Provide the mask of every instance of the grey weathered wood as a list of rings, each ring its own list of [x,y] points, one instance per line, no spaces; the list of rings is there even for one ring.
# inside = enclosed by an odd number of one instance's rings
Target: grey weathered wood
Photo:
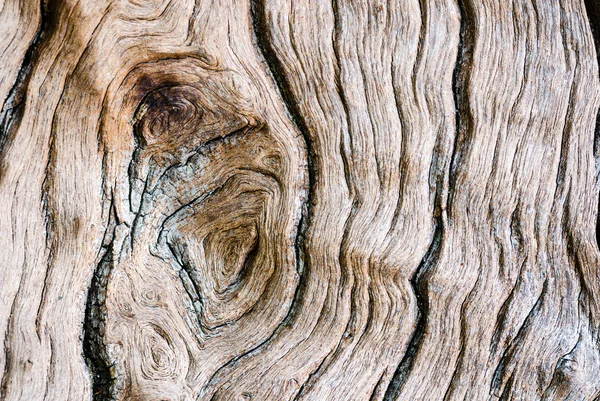
[[[53,1],[5,0],[0,4],[0,333],[0,400],[600,400],[600,255],[596,238],[598,202],[596,123],[600,101],[600,86],[594,36],[600,40],[600,6],[593,0],[480,0],[326,1],[246,0]]]

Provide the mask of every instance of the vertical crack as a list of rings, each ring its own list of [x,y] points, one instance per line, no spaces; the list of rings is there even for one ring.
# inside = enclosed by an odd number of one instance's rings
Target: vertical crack
[[[584,6],[587,14],[588,20],[592,33],[594,40],[595,46],[598,62],[600,65],[600,51],[599,53],[600,45],[600,3],[596,0],[584,0]]]
[[[460,15],[460,32],[457,58],[452,79],[452,89],[455,105],[455,136],[451,151],[450,164],[441,167],[446,169],[443,180],[439,180],[436,186],[435,203],[433,217],[435,221],[435,232],[431,243],[423,259],[410,280],[410,284],[416,297],[417,302],[418,316],[416,326],[404,356],[397,368],[386,390],[383,401],[393,401],[397,396],[413,367],[415,358],[421,346],[426,328],[429,309],[429,302],[427,286],[428,276],[439,257],[446,227],[446,216],[443,210],[449,210],[452,198],[450,190],[455,184],[456,172],[463,154],[466,150],[466,134],[470,130],[469,105],[465,86],[468,76],[468,71],[464,67],[471,59],[473,42],[470,30],[472,23],[465,18],[468,14],[463,0],[458,0]]]
[[[454,98],[455,108],[455,139],[452,150],[451,156],[448,187],[444,190],[448,191],[446,210],[450,213],[454,193],[449,190],[454,187],[456,183],[457,173],[462,160],[468,150],[467,146],[469,141],[467,135],[471,132],[472,122],[467,87],[470,71],[464,66],[472,63],[473,43],[474,43],[473,32],[475,24],[466,18],[472,14],[470,7],[465,0],[457,0],[460,13],[460,31],[457,62],[454,69],[452,83],[452,90]]]
[[[24,99],[31,76],[32,68],[37,55],[36,51],[48,26],[48,9],[45,0],[40,0],[40,22],[37,31],[29,45],[18,70],[17,76],[13,85],[10,89],[0,112],[0,157],[2,157],[3,152],[11,133],[14,133],[20,122],[24,111]]]
[[[308,133],[308,126],[298,107],[298,101],[292,91],[291,86],[286,78],[285,70],[274,49],[268,33],[270,29],[267,21],[263,0],[251,0],[250,9],[250,15],[253,32],[253,38],[256,49],[265,62],[269,73],[276,85],[281,99],[290,118],[303,137],[307,153],[306,167],[308,178],[308,190],[302,202],[302,208],[298,224],[298,228],[293,239],[295,249],[297,268],[299,279],[290,308],[285,318],[275,329],[271,335],[242,354],[235,357],[215,371],[207,382],[209,387],[213,384],[220,373],[225,369],[234,365],[245,356],[249,355],[274,338],[281,327],[289,325],[294,316],[296,311],[295,307],[304,296],[305,286],[305,276],[310,267],[306,254],[305,235],[311,219],[310,208],[312,201],[312,192],[314,188],[314,155]],[[210,400],[218,398],[216,391]]]
[[[303,296],[305,285],[304,275],[309,266],[305,246],[305,237],[307,229],[310,224],[311,216],[310,208],[313,196],[315,174],[314,151],[312,147],[307,123],[298,106],[299,102],[293,93],[284,68],[274,48],[269,34],[270,30],[266,17],[266,12],[263,0],[252,0],[250,14],[252,22],[255,45],[265,61],[269,72],[277,86],[280,96],[291,119],[301,134],[306,148],[307,154],[306,166],[308,178],[308,190],[304,199],[297,231],[294,241],[298,273],[300,277],[289,312],[281,325],[289,324],[294,315],[295,309],[294,307]]]
[[[111,368],[105,342],[105,321],[106,311],[105,304],[107,287],[115,256],[113,246],[118,219],[113,201],[111,201],[107,226],[99,253],[102,256],[95,269],[88,291],[83,326],[83,339],[82,343],[84,359],[88,368],[92,385],[92,401],[106,401],[114,399],[113,392],[114,374]]]
[[[83,328],[84,335],[83,340],[83,351],[86,363],[90,372],[92,384],[92,400],[97,401],[112,400],[112,385],[114,380],[109,361],[104,340],[105,328],[105,311],[106,289],[113,260],[113,252],[111,245],[106,250],[94,273],[87,298]]]
[[[433,239],[422,261],[413,275],[410,280],[410,284],[413,290],[417,300],[418,318],[415,329],[408,345],[407,350],[396,370],[388,386],[383,399],[385,401],[390,401],[395,400],[407,377],[413,366],[415,357],[421,346],[427,322],[429,303],[428,294],[426,286],[426,275],[430,270],[438,256],[441,249],[443,230],[442,224],[438,220]]]
[[[600,65],[600,3],[596,0],[584,0],[584,5],[587,15],[588,20],[593,37],[598,64]],[[597,188],[600,188],[600,110],[598,110],[594,135],[594,155],[596,162],[596,178]],[[600,245],[600,219],[597,218],[596,227],[596,240],[598,245]],[[600,208],[600,196],[599,198],[599,210]]]
[[[596,0],[584,0],[584,6],[594,41],[594,47],[597,58],[598,68],[600,68],[600,3]],[[594,141],[593,150],[596,163],[596,194],[598,197],[598,188],[600,188],[600,110],[599,108],[596,120],[594,135]],[[598,214],[598,210],[600,210],[600,196],[598,202],[596,226],[596,245],[600,247],[600,215]],[[600,401],[600,392],[594,396],[594,401]]]

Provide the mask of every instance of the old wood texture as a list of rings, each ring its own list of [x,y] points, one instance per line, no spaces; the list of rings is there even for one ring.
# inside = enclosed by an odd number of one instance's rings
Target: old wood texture
[[[595,130],[600,102],[600,86],[595,39],[600,41],[600,3],[594,0],[44,0],[0,0],[0,400],[255,400],[490,400],[600,400],[600,254],[596,239],[600,130]]]

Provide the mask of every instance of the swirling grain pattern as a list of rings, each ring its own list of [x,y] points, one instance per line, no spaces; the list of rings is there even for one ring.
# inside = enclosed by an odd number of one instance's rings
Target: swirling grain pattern
[[[600,8],[593,0],[371,0],[296,1],[282,0],[5,0],[0,3],[0,338],[0,400],[388,400],[600,400],[600,256],[596,236],[599,191],[597,118],[600,105],[597,42],[600,29]]]

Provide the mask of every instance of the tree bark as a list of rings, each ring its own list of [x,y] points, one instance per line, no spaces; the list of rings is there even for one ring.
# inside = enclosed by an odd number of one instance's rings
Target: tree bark
[[[600,400],[600,254],[596,237],[598,202],[600,84],[596,48],[600,40],[600,4],[593,0],[349,0],[317,1],[259,0],[0,0],[0,340],[0,400]]]

